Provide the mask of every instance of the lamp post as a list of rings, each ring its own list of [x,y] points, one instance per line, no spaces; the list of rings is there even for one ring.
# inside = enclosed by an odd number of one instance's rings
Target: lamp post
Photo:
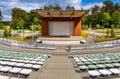
[[[32,41],[34,41],[34,26],[32,22]]]

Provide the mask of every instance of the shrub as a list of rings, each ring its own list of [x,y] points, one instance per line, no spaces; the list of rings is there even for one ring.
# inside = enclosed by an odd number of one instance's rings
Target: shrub
[[[100,29],[104,29],[104,26],[101,26]]]
[[[87,38],[89,34],[90,33],[82,31],[81,34],[81,35],[83,38]]]
[[[4,24],[0,23],[0,29],[4,29]]]
[[[106,31],[107,36],[109,36],[109,27]]]
[[[4,37],[8,37],[9,35],[8,29],[5,29],[4,32]]]
[[[109,27],[114,28],[115,26],[113,24]]]
[[[111,28],[111,37],[114,37],[115,36],[114,29],[115,28]]]
[[[11,30],[9,28],[5,28],[4,31],[4,37],[12,36],[11,35]]]
[[[96,26],[97,29],[100,29],[101,26],[98,24]]]
[[[87,30],[88,29],[88,25],[86,25],[82,26],[83,31],[84,30]]]

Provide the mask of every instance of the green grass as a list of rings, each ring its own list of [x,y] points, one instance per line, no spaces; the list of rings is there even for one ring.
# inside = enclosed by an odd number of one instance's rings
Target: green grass
[[[14,40],[27,42],[31,41],[31,37],[26,37],[19,36],[15,37],[6,37],[9,39]]]
[[[96,31],[97,33],[101,33],[106,34],[106,30],[108,29],[104,28],[106,29],[97,29]],[[114,32],[116,35],[120,35],[120,29],[116,28],[115,27]],[[109,31],[111,30],[110,28]]]
[[[110,41],[118,39],[119,38],[113,37],[96,37],[96,42],[99,42]]]

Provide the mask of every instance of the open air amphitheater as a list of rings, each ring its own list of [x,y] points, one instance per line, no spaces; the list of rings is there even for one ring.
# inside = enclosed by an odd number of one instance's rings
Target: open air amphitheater
[[[103,42],[88,44],[83,44],[85,43],[83,40],[79,42],[81,44],[44,44],[43,45],[44,41],[38,41],[35,43],[30,43],[13,40],[2,38],[0,38],[0,79],[120,79],[120,40],[118,40]]]

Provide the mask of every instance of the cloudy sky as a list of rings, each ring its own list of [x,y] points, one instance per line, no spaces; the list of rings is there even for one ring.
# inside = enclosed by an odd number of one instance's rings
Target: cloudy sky
[[[102,6],[103,5],[102,2],[106,0],[0,0],[0,9],[2,10],[2,14],[4,18],[4,21],[10,21],[11,19],[11,12],[12,8],[16,7],[19,8],[26,10],[28,12],[32,9],[34,9],[42,7],[45,5],[54,4],[59,4],[64,10],[65,6],[69,5],[73,6],[77,9],[80,9],[82,7],[85,9],[90,9],[88,8],[95,6],[93,5],[97,5]],[[110,0],[115,3],[120,3],[120,0]]]

